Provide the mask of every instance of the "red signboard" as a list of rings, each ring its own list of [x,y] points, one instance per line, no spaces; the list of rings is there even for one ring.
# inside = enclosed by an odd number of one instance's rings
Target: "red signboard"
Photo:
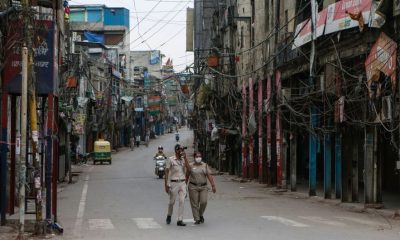
[[[292,49],[294,49],[303,45],[311,41],[311,19],[308,19],[297,25],[295,35],[296,36]],[[327,9],[323,9],[322,11],[317,14],[316,36],[317,38],[322,35],[323,35],[324,31],[327,14]]]
[[[378,75],[379,77],[379,72],[383,73],[387,76],[391,77],[392,81],[392,86],[395,87],[396,85],[396,64],[397,46],[396,42],[389,38],[386,34],[382,32],[377,40],[371,49],[370,53],[365,62],[366,72],[368,82],[379,79],[374,79]]]
[[[359,22],[355,20],[351,19],[350,14],[355,15],[361,13],[365,24],[369,22],[372,3],[372,0],[343,0],[338,2],[337,2],[328,6],[328,10],[326,23],[325,30],[325,34],[327,34],[359,26]]]

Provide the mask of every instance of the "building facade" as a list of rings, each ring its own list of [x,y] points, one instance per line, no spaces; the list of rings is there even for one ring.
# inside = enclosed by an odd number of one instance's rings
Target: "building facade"
[[[396,62],[398,44],[398,12],[395,1],[352,1],[348,0],[336,1],[276,1],[239,0],[235,1],[195,1],[194,19],[202,18],[201,12],[203,4],[209,4],[213,16],[211,21],[204,19],[204,26],[195,26],[195,40],[208,35],[202,30],[210,27],[213,37],[207,46],[197,45],[195,60],[201,68],[197,70],[201,77],[197,81],[195,110],[200,120],[205,114],[207,120],[213,120],[204,127],[198,120],[198,140],[209,155],[209,159],[217,168],[285,190],[308,189],[309,195],[319,195],[329,198],[338,198],[345,202],[363,202],[369,206],[380,206],[389,194],[399,194],[400,179],[397,174],[399,141],[399,116],[393,108],[398,103],[397,92],[398,62]],[[239,165],[228,152],[236,146],[225,143],[236,129],[241,142]],[[235,105],[228,105],[231,98],[235,100]],[[235,88],[230,87],[233,81]]]

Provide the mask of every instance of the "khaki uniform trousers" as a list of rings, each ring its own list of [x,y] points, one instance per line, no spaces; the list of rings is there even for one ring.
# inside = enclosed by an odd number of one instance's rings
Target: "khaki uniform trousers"
[[[186,184],[183,180],[182,182],[171,182],[171,186],[169,196],[170,197],[168,207],[168,216],[172,216],[173,211],[173,207],[175,203],[176,197],[179,196],[178,201],[179,199],[178,217],[178,221],[182,221],[183,219],[184,206],[184,202],[186,194]]]
[[[208,197],[208,189],[207,185],[203,186],[197,186],[189,183],[188,186],[189,195],[191,207],[192,209],[192,213],[195,221],[200,220],[200,216],[203,216],[205,210],[207,205]]]

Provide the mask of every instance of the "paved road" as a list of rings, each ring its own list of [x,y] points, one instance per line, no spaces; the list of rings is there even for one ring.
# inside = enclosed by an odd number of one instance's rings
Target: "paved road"
[[[167,154],[171,156],[175,140],[173,134],[167,134],[152,141],[149,147],[142,146],[138,149],[131,151],[127,149],[114,154],[112,165],[83,166],[79,179],[75,184],[67,185],[59,194],[59,219],[64,228],[65,234],[59,239],[88,239],[92,240],[107,239],[117,240],[134,239],[146,240],[155,239],[172,239],[176,240],[185,239],[266,239],[281,240],[294,239],[298,240],[323,239],[347,239],[351,240],[382,239],[388,240],[395,239],[400,239],[400,229],[399,222],[386,219],[380,216],[349,212],[340,208],[289,197],[272,194],[270,190],[258,184],[233,182],[226,176],[216,176],[217,188],[217,194],[210,194],[208,207],[205,214],[205,223],[201,225],[193,225],[189,201],[185,206],[185,219],[189,224],[185,227],[176,227],[176,214],[170,226],[165,224],[168,197],[163,188],[163,180],[158,179],[154,174],[154,165],[152,157],[156,150],[158,145],[163,145]],[[193,142],[191,132],[182,129],[181,136],[182,142],[188,145]]]

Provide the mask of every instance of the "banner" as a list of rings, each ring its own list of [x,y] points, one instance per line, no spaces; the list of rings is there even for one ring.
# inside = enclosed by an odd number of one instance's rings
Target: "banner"
[[[396,42],[389,38],[386,34],[382,32],[377,40],[371,49],[370,53],[367,58],[365,62],[366,73],[368,82],[375,81],[379,80],[379,76],[380,72],[384,73],[386,76],[391,77],[393,89],[396,85],[396,64],[397,46]]]
[[[150,54],[150,65],[152,65],[159,64],[160,60],[160,51],[158,50],[153,50],[155,51],[151,51]]]
[[[150,115],[155,115],[160,113],[161,111],[161,96],[155,95],[153,96],[148,96],[148,105],[147,110]]]
[[[160,105],[161,101],[161,96],[148,96],[148,106]]]
[[[41,20],[36,20],[34,28],[36,37],[33,42],[34,68],[37,83],[36,90],[38,94],[43,94],[54,93],[58,87],[58,75],[57,73],[58,63],[55,57],[55,27],[53,21]],[[5,55],[4,74],[3,78],[4,82],[3,88],[10,93],[21,93],[21,74],[22,68],[21,49],[21,41],[23,34],[23,29],[22,22],[10,22],[11,28],[14,30],[6,37],[5,48]]]
[[[337,2],[328,6],[328,10],[326,23],[325,30],[325,34],[327,34],[359,26],[359,21],[351,19],[350,14],[355,15],[361,13],[363,18],[364,24],[368,24],[370,19],[370,12],[372,4],[372,0],[343,0],[338,2]]]
[[[175,96],[168,96],[168,102],[169,106],[176,106],[177,104],[177,97]]]
[[[294,49],[303,45],[311,41],[311,19],[308,19],[297,25],[295,33],[296,39],[295,37],[294,43],[292,47],[292,49]],[[317,14],[317,16],[316,37],[322,36],[324,32],[326,19],[327,17],[328,9],[323,9],[322,11]]]

